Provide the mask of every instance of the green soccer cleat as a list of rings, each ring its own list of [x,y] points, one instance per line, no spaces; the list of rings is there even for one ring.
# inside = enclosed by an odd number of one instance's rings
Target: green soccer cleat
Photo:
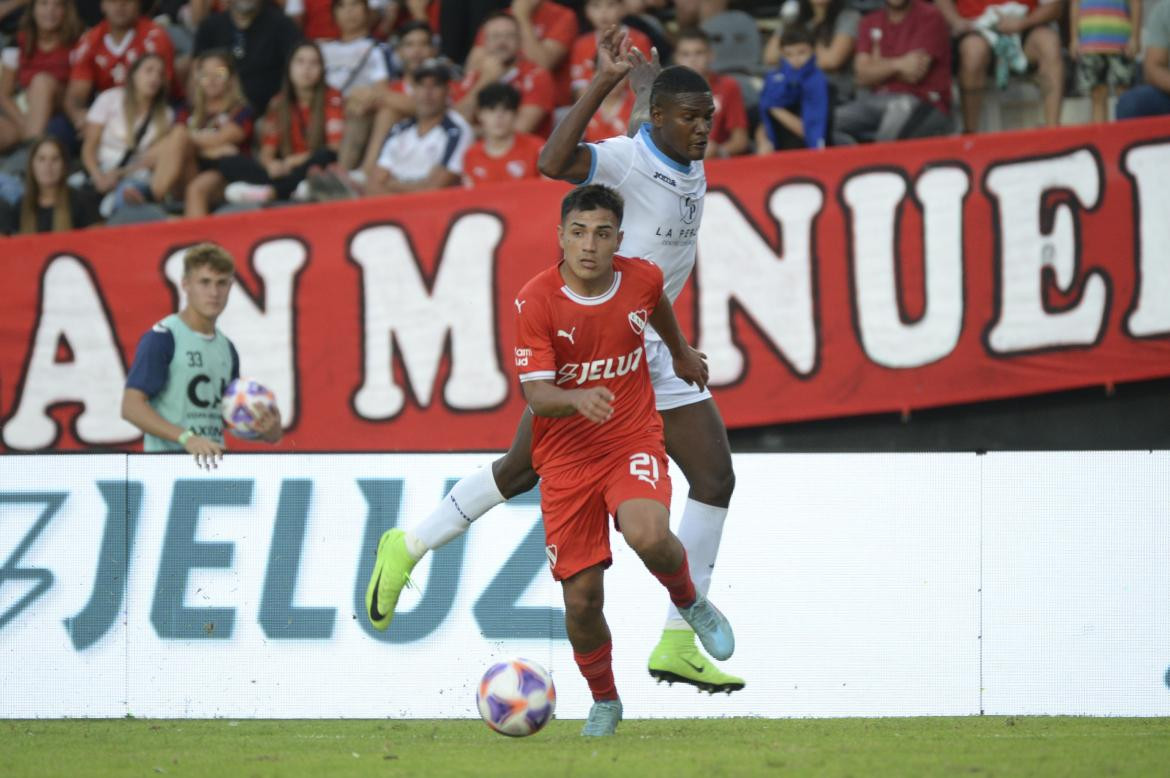
[[[685,629],[679,630],[665,629],[650,658],[648,665],[649,674],[660,682],[665,681],[671,685],[676,682],[693,685],[700,691],[706,691],[710,693],[723,692],[730,694],[745,688],[745,681],[741,678],[724,673],[702,654],[696,645],[694,632]]]
[[[409,574],[418,561],[411,556],[406,547],[404,530],[392,529],[385,532],[379,541],[376,560],[367,589],[365,602],[367,616],[375,629],[385,631],[391,623],[400,594],[404,586],[411,585]]]
[[[592,706],[587,720],[580,735],[587,737],[601,737],[614,735],[618,724],[622,719],[623,707],[619,699],[611,700],[595,701]]]

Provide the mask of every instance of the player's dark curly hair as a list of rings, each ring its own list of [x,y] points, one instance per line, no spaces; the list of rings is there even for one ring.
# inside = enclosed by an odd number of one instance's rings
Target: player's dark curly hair
[[[569,214],[574,211],[589,211],[601,209],[608,210],[616,215],[619,226],[623,217],[624,201],[620,194],[613,189],[602,185],[593,184],[576,187],[562,200],[561,217],[563,223]]]
[[[685,66],[677,65],[663,69],[656,77],[651,87],[650,104],[656,106],[662,106],[664,101],[682,94],[706,93],[711,91],[709,85],[702,75]]]

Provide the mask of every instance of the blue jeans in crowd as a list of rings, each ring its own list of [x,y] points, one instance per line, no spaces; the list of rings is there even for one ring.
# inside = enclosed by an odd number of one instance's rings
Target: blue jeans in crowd
[[[1170,115],[1170,94],[1148,84],[1142,84],[1122,94],[1116,105],[1116,116],[1118,120]]]

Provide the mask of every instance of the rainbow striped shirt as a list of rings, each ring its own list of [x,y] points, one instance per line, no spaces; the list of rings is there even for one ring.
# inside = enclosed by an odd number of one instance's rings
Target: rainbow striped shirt
[[[1084,53],[1111,54],[1121,53],[1129,40],[1132,32],[1128,0],[1081,0],[1078,24],[1080,51]]]

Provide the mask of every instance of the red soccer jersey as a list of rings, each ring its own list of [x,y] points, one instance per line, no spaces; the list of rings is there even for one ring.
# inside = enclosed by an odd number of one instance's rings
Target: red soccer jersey
[[[715,111],[709,139],[718,144],[725,143],[735,129],[748,129],[748,122],[741,90],[737,82],[733,77],[711,73],[706,77],[711,87]]]
[[[636,102],[636,95],[632,89],[626,89],[625,97],[616,115],[608,117],[602,115],[602,109],[598,110],[591,118],[586,128],[583,139],[586,143],[598,143],[614,137],[626,135],[629,121]]]
[[[483,141],[479,141],[469,148],[464,157],[463,167],[465,184],[470,187],[486,184],[534,177],[538,175],[537,158],[544,143],[543,139],[535,135],[521,133],[515,135],[511,148],[503,156],[493,157],[488,155]]]
[[[325,102],[325,145],[335,148],[340,144],[344,129],[344,103],[340,92],[331,88],[327,88]],[[307,145],[312,121],[309,107],[298,105],[291,122],[291,155],[313,150]],[[261,137],[262,146],[280,149],[280,129],[279,109],[282,98],[278,96],[273,101],[265,117],[264,131]]]
[[[545,110],[545,116],[535,132],[545,138],[551,133],[552,121],[552,113],[555,107],[554,85],[549,71],[529,61],[521,59],[499,80],[503,83],[510,84],[518,90],[521,96],[520,107],[533,105]],[[459,102],[474,86],[479,76],[476,72],[470,71],[462,81],[451,85],[450,92],[451,103]]]
[[[92,83],[96,94],[114,87],[123,85],[134,62],[147,53],[155,53],[161,56],[165,64],[168,83],[173,83],[173,46],[165,31],[148,19],[140,17],[133,31],[116,46],[108,39],[109,23],[104,20],[83,35],[74,49],[72,70],[69,77],[71,81],[83,81]]]
[[[594,76],[599,38],[599,32],[589,32],[578,37],[570,50],[569,63],[572,90],[584,89]],[[649,59],[652,44],[647,36],[640,31],[623,25],[622,32],[627,33],[632,45],[637,48]]]
[[[614,416],[599,426],[579,414],[560,418],[535,417],[533,424],[533,466],[539,473],[614,454],[618,449],[647,440],[661,444],[663,434],[644,352],[644,329],[663,292],[663,271],[647,260],[613,256],[614,280],[609,290],[598,297],[584,298],[569,290],[560,273],[559,263],[533,277],[517,295],[515,364],[521,381],[546,380],[565,390],[604,386],[614,394]]]

